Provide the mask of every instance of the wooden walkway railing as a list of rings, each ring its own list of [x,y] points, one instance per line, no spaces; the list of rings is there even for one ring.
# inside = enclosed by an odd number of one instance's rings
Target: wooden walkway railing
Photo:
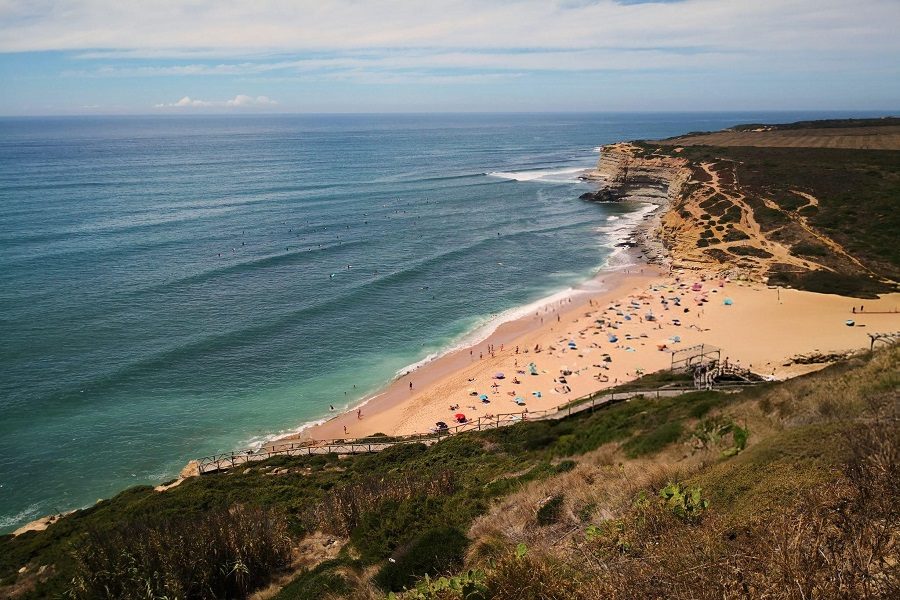
[[[607,407],[639,396],[674,397],[697,391],[693,385],[685,385],[614,392],[600,391],[580,397],[551,409],[499,414],[475,419],[443,430],[426,433],[387,437],[372,437],[352,439],[313,440],[293,442],[277,443],[255,450],[251,449],[208,456],[197,459],[199,474],[206,474],[231,469],[276,456],[294,456],[332,454],[355,454],[377,452],[396,445],[419,443],[430,445],[450,436],[467,431],[480,431],[504,427],[525,421],[558,420],[579,413]],[[722,390],[737,389],[749,386],[754,383],[715,385],[713,389]]]

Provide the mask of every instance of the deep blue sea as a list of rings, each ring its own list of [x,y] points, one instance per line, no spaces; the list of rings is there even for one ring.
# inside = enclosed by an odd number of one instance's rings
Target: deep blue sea
[[[821,114],[714,114],[219,116],[0,119],[0,533],[44,514],[85,506],[130,486],[171,479],[191,457],[234,449],[327,415],[329,404],[346,408],[385,384],[406,366],[446,349],[499,313],[579,283],[604,266],[617,235],[613,231],[637,206],[587,204],[577,197],[589,188],[574,177],[597,161],[596,146],[621,139],[652,138],[755,121],[783,121],[826,116]]]

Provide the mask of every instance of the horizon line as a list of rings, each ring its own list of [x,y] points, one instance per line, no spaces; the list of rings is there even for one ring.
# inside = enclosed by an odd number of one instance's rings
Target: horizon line
[[[66,113],[28,114],[0,114],[0,119],[61,118],[94,117],[98,118],[153,117],[254,117],[277,116],[362,116],[407,115],[411,116],[448,115],[507,115],[600,114],[720,114],[765,113],[773,114],[798,112],[815,113],[841,112],[846,113],[884,113],[879,118],[887,118],[900,116],[900,108],[892,109],[862,109],[840,108],[816,109],[802,108],[753,109],[742,109],[657,110],[638,109],[630,110],[578,110],[474,111],[333,111],[329,112],[311,111],[262,111],[250,112],[228,111],[180,112]]]

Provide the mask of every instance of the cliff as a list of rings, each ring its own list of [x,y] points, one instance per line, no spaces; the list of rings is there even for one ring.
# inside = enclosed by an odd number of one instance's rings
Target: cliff
[[[587,199],[600,201],[611,200],[632,200],[665,204],[680,194],[683,186],[690,177],[689,161],[682,158],[662,155],[649,155],[641,148],[629,143],[619,143],[603,146],[596,169],[585,174],[584,178],[601,182],[607,185]]]

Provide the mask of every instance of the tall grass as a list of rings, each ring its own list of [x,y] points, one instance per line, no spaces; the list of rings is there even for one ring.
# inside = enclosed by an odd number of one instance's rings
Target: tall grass
[[[76,574],[67,595],[73,599],[143,600],[158,599],[208,600],[246,597],[249,592],[263,585],[273,573],[285,567],[290,562],[291,546],[285,518],[273,510],[236,505],[227,510],[192,519],[179,518],[151,523],[135,521],[114,529],[89,531],[75,552]]]

